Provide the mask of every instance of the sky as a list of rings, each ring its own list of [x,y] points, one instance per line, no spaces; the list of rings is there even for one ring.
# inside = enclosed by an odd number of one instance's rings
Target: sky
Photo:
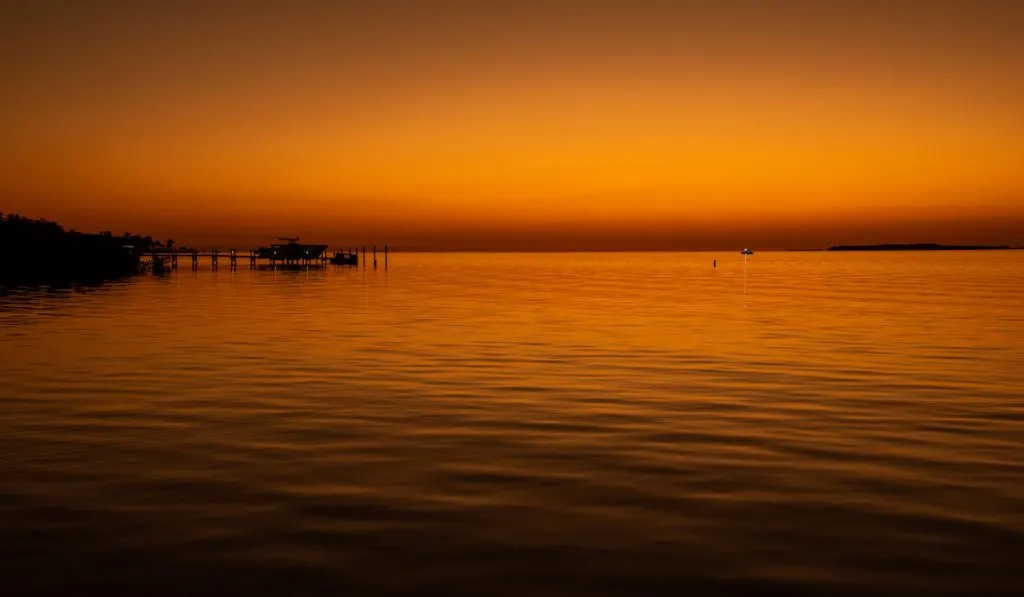
[[[193,244],[252,246],[295,234],[311,242],[431,249],[653,249],[818,248],[834,244],[885,242],[1024,243],[1024,2],[992,0],[673,1],[531,0],[218,1],[0,0],[0,211],[47,218],[84,231],[136,232]]]

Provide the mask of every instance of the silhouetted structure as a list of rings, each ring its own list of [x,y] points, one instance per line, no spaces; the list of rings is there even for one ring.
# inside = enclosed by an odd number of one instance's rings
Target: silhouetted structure
[[[261,247],[256,250],[257,257],[271,260],[272,265],[279,261],[286,265],[304,264],[308,265],[318,261],[325,261],[324,254],[328,247],[327,245],[298,244],[299,237],[293,238],[278,238],[285,243],[273,244],[269,247]]]
[[[85,234],[73,230],[67,231],[59,224],[42,219],[25,218],[16,214],[6,215],[0,214],[0,280],[5,284],[46,285],[65,285],[75,283],[94,283],[129,276],[139,272],[141,256],[162,244],[149,237],[127,234],[115,236],[109,232],[98,234]]]
[[[0,286],[15,285],[66,285],[76,283],[95,283],[145,272],[161,274],[177,270],[179,256],[191,257],[192,270],[198,270],[200,257],[208,257],[214,270],[218,269],[222,253],[217,247],[203,253],[195,248],[176,248],[173,240],[168,240],[166,244],[149,237],[127,234],[115,236],[110,233],[88,234],[70,231],[53,222],[0,214]],[[269,259],[271,267],[306,268],[316,266],[325,267],[329,264],[357,266],[360,262],[357,249],[335,251],[333,258],[327,255],[327,245],[298,244],[298,238],[281,238],[284,242],[248,251],[249,267],[256,270],[258,259]],[[238,269],[238,252],[232,248],[226,255],[231,270]],[[376,268],[376,251],[374,247],[374,264]],[[385,247],[385,267],[388,252]]]
[[[336,251],[330,261],[331,264],[336,265],[341,265],[358,266],[359,260],[358,252],[355,250],[344,250],[340,251]]]
[[[250,269],[257,269],[259,260],[264,259],[269,261],[270,268],[299,269],[307,269],[313,267],[325,267],[329,264],[336,265],[355,266],[359,264],[358,250],[348,249],[335,251],[333,257],[327,255],[327,245],[303,245],[291,241],[285,244],[275,244],[271,246],[248,250],[244,258],[248,260]],[[179,257],[191,258],[191,270],[199,270],[200,258],[208,258],[212,269],[218,270],[222,258],[226,255],[231,270],[236,270],[240,259],[239,252],[233,248],[226,253],[215,247],[210,249],[201,251],[195,248],[185,250],[161,248],[152,250],[141,263],[142,270],[157,273],[158,263],[162,262],[172,271],[177,270]]]

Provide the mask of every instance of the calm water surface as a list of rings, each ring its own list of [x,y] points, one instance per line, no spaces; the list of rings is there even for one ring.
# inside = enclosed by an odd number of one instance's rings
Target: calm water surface
[[[17,292],[0,298],[0,593],[86,595],[342,594],[555,595],[775,592],[794,594],[1020,594],[1024,585],[1024,252],[867,254],[759,253],[747,265],[736,254],[392,254],[390,268],[301,272],[187,270],[79,292]]]

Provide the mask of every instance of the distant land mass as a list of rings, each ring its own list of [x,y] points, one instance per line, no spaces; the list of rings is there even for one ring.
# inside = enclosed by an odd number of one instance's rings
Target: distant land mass
[[[915,244],[889,244],[867,245],[842,245],[829,247],[827,251],[940,251],[985,250],[1010,250],[1014,248],[1006,245],[998,246],[974,245],[947,245],[931,243],[917,243]]]

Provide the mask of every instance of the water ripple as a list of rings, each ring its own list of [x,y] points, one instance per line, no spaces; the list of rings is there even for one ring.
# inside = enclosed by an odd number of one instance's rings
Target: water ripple
[[[5,595],[422,594],[474,595],[729,594],[1007,594],[1023,592],[1024,504],[1024,297],[1024,252],[980,254],[757,254],[744,270],[739,256],[696,254],[596,255],[393,255],[390,270],[182,272],[75,292],[14,291],[0,300],[0,571]]]

